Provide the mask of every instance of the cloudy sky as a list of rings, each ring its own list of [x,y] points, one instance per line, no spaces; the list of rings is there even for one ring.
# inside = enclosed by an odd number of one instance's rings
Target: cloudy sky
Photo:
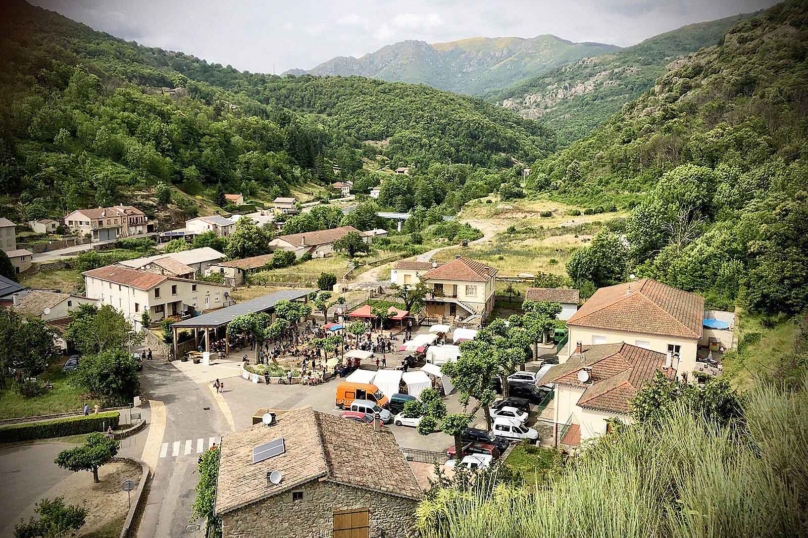
[[[253,72],[279,73],[290,68],[308,69],[335,56],[360,56],[395,42],[412,39],[435,43],[477,36],[496,37],[508,36],[529,37],[549,33],[573,41],[591,41],[629,46],[657,34],[689,24],[762,9],[775,4],[772,0],[375,0],[31,0],[35,4],[54,10],[99,30],[146,45],[184,52],[214,62]]]

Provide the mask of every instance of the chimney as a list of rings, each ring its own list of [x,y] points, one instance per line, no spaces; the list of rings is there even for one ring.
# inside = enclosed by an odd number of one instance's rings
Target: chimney
[[[575,354],[582,354],[582,343],[581,341],[577,341],[576,343],[576,347],[574,353]]]
[[[455,259],[460,259],[462,256],[460,254],[456,254],[455,257]]]
[[[14,307],[19,306],[19,295],[16,293],[12,295],[12,302]]]
[[[665,363],[665,369],[670,369],[672,366],[672,351],[668,350],[667,353]]]
[[[305,237],[305,235],[301,236],[301,246],[306,246]]]

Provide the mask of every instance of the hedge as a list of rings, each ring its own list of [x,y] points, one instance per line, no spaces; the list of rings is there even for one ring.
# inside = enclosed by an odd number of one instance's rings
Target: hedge
[[[0,443],[16,442],[74,435],[96,432],[104,432],[109,425],[114,429],[118,427],[120,415],[118,411],[111,411],[86,416],[82,415],[38,422],[16,424],[0,427]]]

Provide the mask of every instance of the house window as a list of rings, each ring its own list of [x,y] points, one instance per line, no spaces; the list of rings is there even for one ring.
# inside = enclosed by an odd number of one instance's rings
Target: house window
[[[160,304],[162,305],[156,305],[152,308],[153,312],[157,313],[161,313],[164,312],[165,308],[164,305]]]
[[[192,292],[198,291],[197,290],[197,286],[196,284],[192,284]]]
[[[135,303],[134,306],[134,310],[136,313],[140,311],[139,310],[140,307],[138,303]]]
[[[465,292],[466,296],[475,297],[477,294],[477,286],[475,285],[466,285]]]
[[[650,349],[651,347],[651,342],[649,341],[639,340],[635,340],[635,345],[642,348],[646,349]]]
[[[292,500],[295,501],[302,501],[303,499],[303,491],[293,491],[292,494]]]
[[[70,300],[68,300],[67,303],[68,308],[72,307],[72,301]]]
[[[177,293],[177,285],[172,285],[171,287],[171,291],[172,295],[176,295]]]
[[[592,344],[594,345],[605,344],[606,342],[606,338],[605,336],[601,336],[593,335],[592,338]]]
[[[676,355],[680,354],[681,346],[679,345],[672,344],[668,344],[667,348],[668,352],[672,354],[672,355]]]
[[[159,288],[155,288],[155,298],[160,298],[160,288],[158,287]]]

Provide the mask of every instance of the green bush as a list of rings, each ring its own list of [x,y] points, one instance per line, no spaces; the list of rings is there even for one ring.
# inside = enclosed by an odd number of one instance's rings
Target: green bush
[[[318,289],[325,291],[330,291],[336,285],[337,281],[337,277],[332,273],[322,272],[318,278],[317,283]]]
[[[545,218],[549,218],[553,216],[553,215],[552,211],[544,211],[540,212],[540,217]]]
[[[581,211],[577,209],[572,209],[567,211],[567,215],[570,216],[579,216],[581,215]]]
[[[111,425],[114,430],[118,426],[120,417],[118,411],[111,411],[85,416],[76,416],[39,422],[16,424],[0,427],[0,443],[15,442],[83,434],[94,432],[102,432]]]

